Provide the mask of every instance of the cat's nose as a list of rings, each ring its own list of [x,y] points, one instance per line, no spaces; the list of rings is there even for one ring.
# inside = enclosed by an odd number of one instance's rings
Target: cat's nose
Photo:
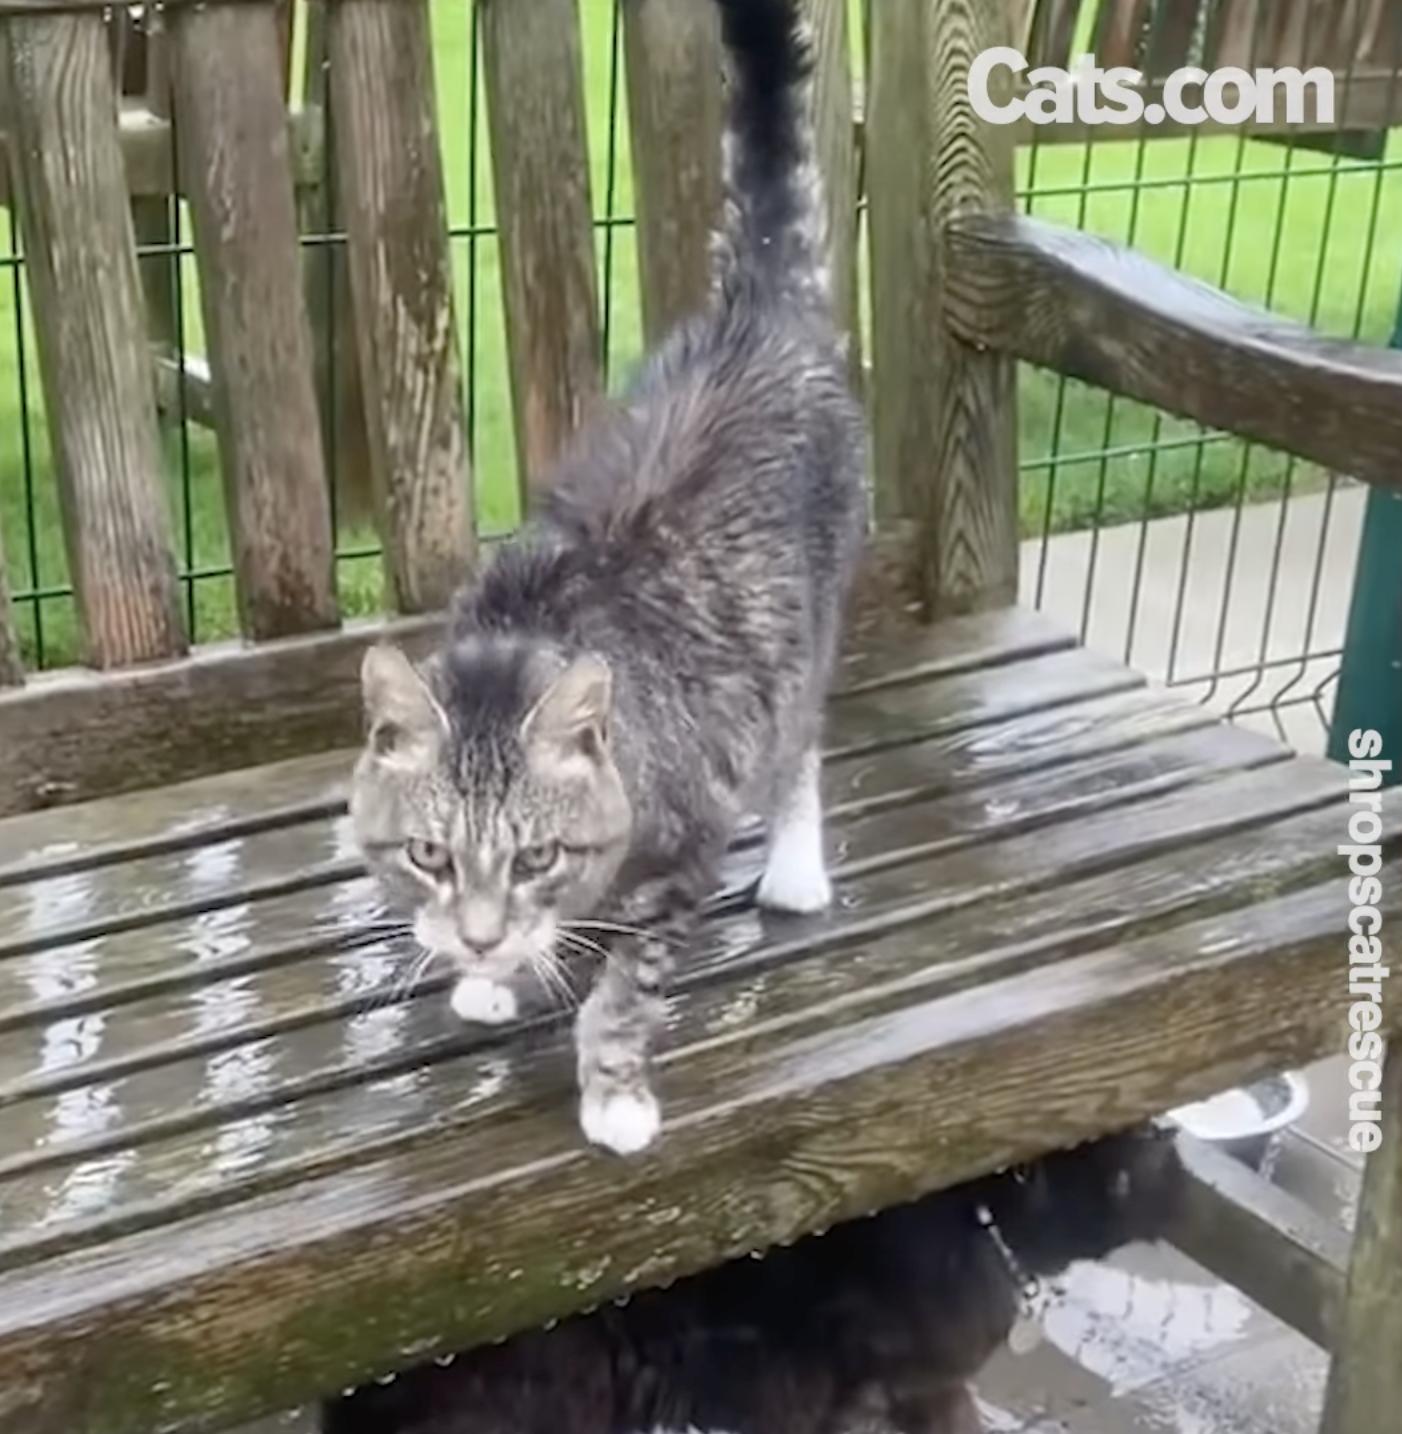
[[[490,955],[501,943],[505,934],[505,921],[502,912],[482,903],[468,902],[463,904],[459,914],[459,937],[474,957],[484,957]]]

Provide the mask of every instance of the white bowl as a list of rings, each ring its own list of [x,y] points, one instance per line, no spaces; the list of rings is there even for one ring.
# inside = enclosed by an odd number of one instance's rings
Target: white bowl
[[[1298,1120],[1309,1106],[1309,1086],[1302,1073],[1286,1072],[1220,1093],[1214,1097],[1177,1108],[1169,1113],[1171,1119],[1192,1136],[1226,1149],[1251,1166],[1259,1168],[1275,1135]]]

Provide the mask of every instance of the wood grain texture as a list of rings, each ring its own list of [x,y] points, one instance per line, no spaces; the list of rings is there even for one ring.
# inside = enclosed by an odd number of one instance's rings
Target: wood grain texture
[[[951,325],[970,343],[983,344],[1129,396],[1314,460],[1339,473],[1393,488],[1402,480],[1396,456],[1402,445],[1402,353],[1355,342],[1327,338],[1292,320],[1266,314],[1111,242],[1034,220],[969,216],[950,221],[949,242],[954,279],[947,298]]]
[[[1341,1226],[1316,1211],[1233,1156],[1184,1134],[1177,1142],[1189,1175],[1186,1199],[1169,1237],[1176,1248],[1324,1349],[1333,1347],[1342,1310],[1350,1240]]]
[[[16,18],[5,27],[3,56],[10,132],[47,415],[58,478],[67,553],[88,660],[103,668],[171,655],[185,649],[169,519],[161,479],[155,400],[132,227],[113,117],[117,106],[103,21],[95,14]]]
[[[337,0],[328,16],[339,198],[348,238],[352,293],[378,516],[390,589],[398,612],[419,612],[445,607],[464,580],[474,551],[473,510],[453,297],[453,275],[434,91],[428,0]]]
[[[0,694],[0,812],[12,813],[77,801],[106,793],[134,790],[206,773],[353,743],[360,738],[359,661],[367,644],[382,634],[426,648],[441,631],[441,618],[355,626],[340,633],[286,640],[251,649],[239,644],[211,644],[187,659],[100,678],[74,672],[37,676],[22,690]]]
[[[464,1169],[462,1129],[426,1121],[416,1146],[183,1222],[179,1228],[136,1232],[7,1274],[0,1312],[0,1355],[11,1374],[0,1397],[0,1430],[131,1433],[150,1427],[191,1428],[259,1413],[435,1352],[504,1334],[715,1262],[1143,1118],[1162,1107],[1334,1047],[1340,1030],[1330,1002],[1341,921],[1333,882],[966,989],[923,991],[889,983],[853,985],[857,970],[829,964],[826,982],[790,1006],[782,980],[760,989],[752,1017],[726,1030],[720,992],[698,1002],[694,1038],[663,1066],[669,1129],[657,1151],[636,1162],[609,1161],[580,1147],[568,1104],[568,1032],[535,1041],[531,1060],[491,1082],[488,1051],[457,1080],[489,1079],[458,1111],[481,1125]],[[1162,1037],[1147,1060],[1141,1032],[1149,1023]],[[785,968],[801,984],[811,963]]]
[[[601,349],[577,0],[534,0],[526,6],[509,0],[484,0],[480,13],[485,86],[497,212],[506,333],[519,464],[523,498],[539,483],[599,392]]]
[[[1026,54],[1031,65],[1048,65],[1064,68],[1069,64],[1071,46],[1082,6],[1082,0],[1035,0],[1035,8],[1032,15]],[[1105,0],[1113,5],[1116,0]]]
[[[0,688],[19,686],[24,682],[24,672],[19,637],[15,622],[2,538],[0,534]]]
[[[857,260],[858,213],[858,156],[854,131],[854,103],[848,6],[845,0],[805,0],[805,12],[812,28],[815,58],[811,110],[818,164],[823,177],[829,229],[829,260],[832,277],[833,312],[849,339],[850,372],[855,386],[861,386],[863,368]]]
[[[873,26],[872,92],[868,143],[874,347],[873,423],[879,516],[899,513],[916,519],[923,539],[919,565],[924,599],[931,614],[943,615],[1012,602],[1017,592],[1015,367],[1005,355],[974,347],[950,331],[945,312],[961,279],[951,272],[945,228],[952,214],[1005,214],[1012,207],[1013,163],[1010,131],[978,120],[968,99],[968,68],[978,52],[1005,41],[1006,7],[967,0],[935,5],[903,4]]]
[[[1402,1369],[1397,1356],[1402,1347],[1402,1047],[1394,1021],[1393,1039],[1388,1051],[1381,1092],[1383,1144],[1367,1158],[1345,1298],[1326,1395],[1322,1434],[1368,1434],[1378,1428],[1384,1411],[1395,1411],[1402,1400]]]
[[[622,11],[631,148],[637,213],[637,236],[645,341],[654,345],[678,322],[701,307],[709,287],[711,235],[720,216],[721,182],[720,148],[724,105],[718,15],[713,5],[697,5],[688,0],[628,0]]]
[[[270,0],[263,3],[181,10],[170,17],[181,146],[200,272],[201,305],[209,344],[218,432],[241,626],[247,637],[266,639],[336,626],[339,616],[334,584],[329,504],[312,367],[312,349],[301,284],[277,11]]]
[[[372,525],[375,520],[374,482],[346,243],[342,242],[306,244],[303,251],[303,281],[313,346],[313,364],[322,424],[323,446],[339,532],[355,524]],[[301,110],[294,123],[303,116],[318,116],[323,134],[323,166],[314,183],[299,185],[296,194],[299,228],[304,236],[344,235],[336,165],[336,128],[331,106],[328,19],[329,0],[307,0],[303,48],[303,92]]]

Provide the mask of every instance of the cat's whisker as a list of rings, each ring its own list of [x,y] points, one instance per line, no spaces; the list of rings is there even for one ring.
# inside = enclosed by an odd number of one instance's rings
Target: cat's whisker
[[[680,948],[684,943],[671,935],[657,930],[615,922],[591,920],[572,920],[561,924],[568,930],[584,929],[637,937],[646,940],[654,940]]]
[[[600,943],[578,932],[562,927],[557,933],[558,939],[578,950],[585,951],[602,956],[608,956],[607,949]]]

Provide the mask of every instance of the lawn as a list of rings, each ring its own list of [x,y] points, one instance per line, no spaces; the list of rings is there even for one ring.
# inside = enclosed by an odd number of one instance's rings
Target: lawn
[[[1033,214],[1120,239],[1256,302],[1314,322],[1326,332],[1385,340],[1394,319],[1402,270],[1402,151],[1395,140],[1382,166],[1219,136],[1213,139],[1043,147],[1020,155],[1020,186]],[[1194,426],[1027,369],[1020,383],[1023,529],[1029,535],[1225,503],[1306,487],[1321,480],[1309,467],[1211,435],[1205,442]],[[52,665],[74,655],[75,637],[33,342],[18,274],[12,265],[0,272],[0,525],[26,647]],[[484,530],[502,530],[516,520],[516,481],[495,236],[462,232],[452,241],[480,518]],[[218,466],[211,434],[167,432],[165,446],[172,508],[185,569],[204,575],[189,585],[191,616],[201,639],[234,631],[232,592]],[[493,212],[485,117],[471,114],[470,6],[463,0],[434,0],[435,55],[451,223],[461,231],[491,228]],[[615,140],[610,146],[612,0],[581,0],[594,205],[599,218],[632,214],[632,183],[620,86]],[[600,293],[607,296],[609,373],[614,382],[635,362],[641,347],[637,269],[630,229],[599,230]],[[382,590],[370,532],[342,531],[341,600],[351,614],[375,611]],[[185,261],[186,342],[201,349],[193,261]],[[10,215],[0,222],[0,255],[7,251]]]

